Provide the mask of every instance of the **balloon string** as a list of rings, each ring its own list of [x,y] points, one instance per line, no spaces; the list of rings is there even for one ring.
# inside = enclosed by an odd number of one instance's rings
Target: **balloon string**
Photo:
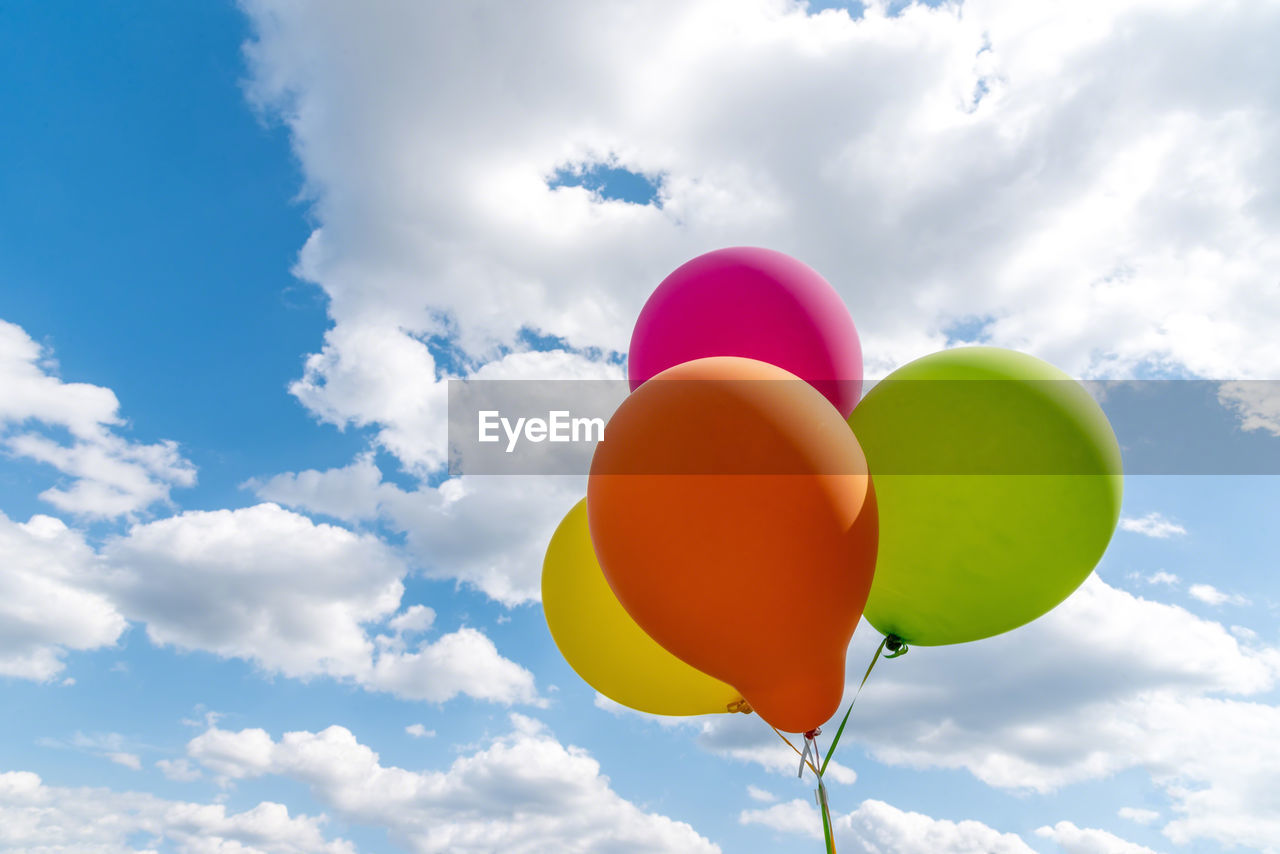
[[[815,793],[822,817],[824,841],[827,854],[836,854],[833,824],[831,820],[823,776],[847,723],[854,705],[883,652],[888,649],[886,659],[899,657],[908,651],[908,647],[897,635],[889,634],[882,639],[854,695],[820,767],[816,767],[809,759],[811,749],[815,761],[821,755],[815,738],[820,731],[816,728],[805,734],[806,742],[803,753],[780,731],[770,723],[771,729],[801,758],[800,773],[801,777],[806,764],[817,778],[817,789]]]
[[[805,733],[804,734],[805,742],[805,747],[801,763],[798,767],[797,777],[802,779],[804,768],[806,764],[818,775],[818,772],[813,765],[808,763],[807,759],[811,755],[814,763],[818,762],[821,756],[817,746],[816,736],[821,733],[821,728],[815,728]]]
[[[830,816],[823,776],[842,735],[854,705],[874,668],[884,650],[888,649],[890,654],[885,658],[895,658],[905,654],[908,650],[907,645],[895,635],[889,634],[884,637],[878,646],[868,667],[843,718],[817,774],[818,782],[817,798],[821,810],[827,854],[836,854],[834,842],[834,826]],[[817,744],[815,739],[814,744],[816,753]]]
[[[817,776],[818,772],[818,768],[811,763],[800,750],[796,748],[784,734],[775,727],[770,724],[771,728],[802,760]]]
[[[885,636],[879,645],[862,679],[835,735],[821,766],[819,777],[824,772],[835,751],[846,725],[853,707],[883,651],[887,648],[892,653],[885,658],[895,658],[905,654],[909,648],[897,635],[890,634]]]
[[[834,839],[834,827],[831,819],[824,781],[820,772],[817,776],[817,788],[815,792],[815,796],[819,807],[823,825],[824,842],[826,847],[827,854],[836,854]],[[816,737],[821,732],[820,727],[805,733],[806,743],[806,751],[811,743],[815,760],[821,755]]]
[[[830,814],[824,782],[819,778],[816,794],[822,817],[825,843],[827,854],[837,854],[834,841],[834,829]]]

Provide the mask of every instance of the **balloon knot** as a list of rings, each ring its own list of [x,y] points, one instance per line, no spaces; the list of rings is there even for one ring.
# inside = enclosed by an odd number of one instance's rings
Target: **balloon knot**
[[[894,634],[890,634],[886,636],[884,644],[885,649],[890,653],[886,658],[895,658],[900,656],[906,654],[909,648],[903,640]]]
[[[750,704],[744,699],[739,699],[727,704],[727,711],[730,713],[736,713],[751,714],[753,710]]]
[[[816,738],[822,732],[820,727],[816,727],[804,733],[804,737],[809,740]]]

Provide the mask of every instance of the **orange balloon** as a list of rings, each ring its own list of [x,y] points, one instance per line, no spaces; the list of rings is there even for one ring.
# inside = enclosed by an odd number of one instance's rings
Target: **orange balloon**
[[[846,650],[865,604],[873,577],[878,529],[874,497],[861,448],[837,410],[809,384],[776,366],[736,356],[689,361],[664,371],[637,388],[614,413],[594,454],[588,488],[588,518],[593,543],[604,574],[621,604],[645,632],[679,659],[737,688],[759,716],[783,731],[805,732],[828,720],[837,710],[843,693]]]

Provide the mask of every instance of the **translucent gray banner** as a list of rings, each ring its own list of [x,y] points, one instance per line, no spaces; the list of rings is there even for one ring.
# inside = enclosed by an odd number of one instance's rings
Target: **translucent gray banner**
[[[1084,388],[1102,408],[1119,442],[1126,475],[1280,475],[1280,381],[1143,380],[1085,382]],[[630,393],[626,381],[451,380],[448,384],[448,457],[450,475],[569,475],[588,473],[597,442],[608,441],[608,420]],[[1094,457],[1038,453],[1034,427],[1021,420],[991,416],[988,402],[1009,396],[1052,402],[1080,392],[1080,384],[1066,381],[1012,382],[1000,380],[886,380],[869,387],[867,394],[914,400],[930,420],[921,433],[944,436],[958,423],[980,419],[984,426],[983,447],[970,455],[931,451],[907,441],[871,460],[872,474],[959,475],[1097,475]],[[701,466],[682,459],[677,470],[658,467],[633,474],[750,474],[809,473],[813,470],[779,471],[767,453],[725,469],[723,461]],[[688,386],[689,393],[709,401],[719,394],[752,394],[752,384],[802,381],[768,380],[719,381],[714,395],[705,380],[666,380]],[[650,440],[657,446],[673,440],[659,431]]]

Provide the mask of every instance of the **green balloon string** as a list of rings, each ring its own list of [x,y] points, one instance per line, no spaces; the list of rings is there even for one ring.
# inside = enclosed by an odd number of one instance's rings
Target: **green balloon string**
[[[882,639],[861,681],[836,733],[819,770],[819,776],[823,774],[834,753],[848,720],[853,707],[881,655],[887,648],[891,652],[885,658],[895,658],[905,654],[908,648],[902,640],[895,635],[889,634]]]
[[[862,679],[820,766],[816,768],[817,786],[816,797],[822,818],[824,842],[827,854],[836,854],[834,839],[834,823],[831,819],[823,777],[847,723],[854,705],[876,664],[886,649],[889,653],[885,659],[899,657],[908,651],[907,645],[896,635],[890,634],[882,639]],[[806,763],[807,755],[812,746],[815,763],[819,754],[816,739],[817,729],[806,734],[805,752],[801,756],[801,772]],[[782,734],[778,733],[789,745],[790,743]]]
[[[820,776],[816,795],[823,822],[824,842],[827,854],[836,854],[834,839],[834,827],[830,816],[825,787]]]

